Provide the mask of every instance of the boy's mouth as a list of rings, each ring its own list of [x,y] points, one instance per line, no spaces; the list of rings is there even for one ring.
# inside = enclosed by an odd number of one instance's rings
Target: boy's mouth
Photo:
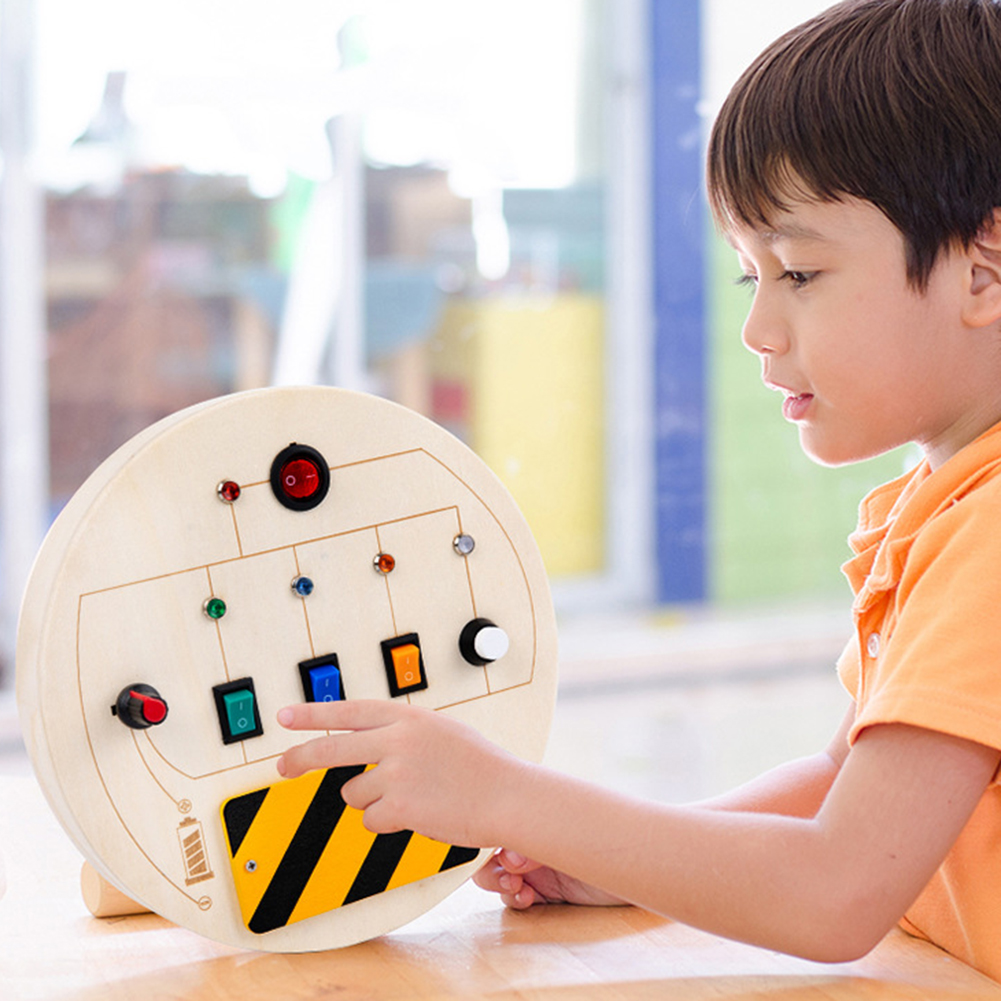
[[[804,419],[814,398],[814,394],[807,392],[799,392],[789,387],[773,381],[766,376],[763,380],[767,388],[782,393],[784,397],[782,409],[783,415],[788,421],[795,422]]]
[[[785,419],[792,422],[796,422],[804,419],[814,398],[813,394],[807,393],[793,395],[786,395],[782,409]]]

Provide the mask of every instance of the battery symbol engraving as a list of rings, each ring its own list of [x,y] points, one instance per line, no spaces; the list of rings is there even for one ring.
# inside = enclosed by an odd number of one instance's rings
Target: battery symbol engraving
[[[204,843],[203,831],[200,822],[190,817],[182,821],[178,828],[178,836],[184,861],[186,885],[191,885],[215,877],[210,867]]]

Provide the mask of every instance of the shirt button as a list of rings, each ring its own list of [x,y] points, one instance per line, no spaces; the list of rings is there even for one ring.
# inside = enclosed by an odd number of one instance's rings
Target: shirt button
[[[879,634],[874,632],[869,635],[866,646],[868,654],[871,658],[875,658],[878,656],[880,648],[880,638]]]

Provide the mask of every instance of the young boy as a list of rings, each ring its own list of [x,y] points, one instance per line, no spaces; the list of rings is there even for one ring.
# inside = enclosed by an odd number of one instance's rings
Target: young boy
[[[292,706],[278,716],[292,730],[344,730],[292,748],[278,767],[290,778],[312,768],[375,762],[378,766],[346,784],[343,795],[377,833],[407,827],[451,843],[506,846],[477,878],[515,908],[552,900],[586,903],[631,902],[709,931],[816,959],[843,962],[868,952],[897,922],[1001,980],[1001,337],[1001,4],[988,0],[852,0],[828,11],[773,43],[736,84],[713,129],[707,170],[711,205],[755,293],[742,339],[761,359],[764,382],[784,395],[783,414],[797,426],[805,452],[826,465],[856,461],[913,441],[925,457],[913,472],[866,497],[845,570],[855,593],[855,632],[837,667],[853,702],[825,752],[787,764],[716,800],[685,807],[640,801],[516,760],[447,716],[384,701]]]

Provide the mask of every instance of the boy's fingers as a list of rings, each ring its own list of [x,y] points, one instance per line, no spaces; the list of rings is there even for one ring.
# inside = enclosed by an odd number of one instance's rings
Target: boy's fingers
[[[284,727],[292,730],[361,730],[383,726],[392,722],[398,717],[400,707],[389,702],[378,700],[359,700],[332,702],[311,702],[287,706],[277,713],[278,722]]]
[[[474,875],[473,880],[480,888],[488,891],[500,893],[505,892],[507,888],[502,884],[501,879],[510,878],[510,874],[493,858]]]
[[[381,792],[379,777],[375,775],[373,770],[369,769],[346,782],[341,789],[341,794],[346,804],[357,810],[364,811],[380,798]]]
[[[509,908],[519,910],[529,908],[538,901],[542,901],[543,897],[523,878],[523,874],[538,869],[541,865],[518,854],[502,849],[483,867],[473,877],[475,884],[487,891],[498,893],[503,903]]]
[[[288,749],[279,759],[277,765],[279,773],[288,778],[293,778],[312,770],[370,764],[375,762],[376,751],[364,733],[349,733],[316,738]]]
[[[524,874],[532,871],[541,868],[541,864],[533,860],[528,859],[519,854],[503,848],[495,857],[499,865],[508,872],[513,873]]]
[[[509,872],[496,861],[491,861],[474,875],[474,881],[481,889],[497,893],[505,906],[511,909],[522,910],[532,906],[539,899],[534,889],[524,881],[520,875]]]
[[[520,910],[529,908],[539,899],[534,889],[526,884],[514,895],[510,897],[501,897],[509,908]]]
[[[295,778],[309,771],[322,767],[330,767],[326,762],[322,747],[317,747],[318,741],[312,741],[289,749],[277,760],[277,769],[282,776],[288,778]]]

